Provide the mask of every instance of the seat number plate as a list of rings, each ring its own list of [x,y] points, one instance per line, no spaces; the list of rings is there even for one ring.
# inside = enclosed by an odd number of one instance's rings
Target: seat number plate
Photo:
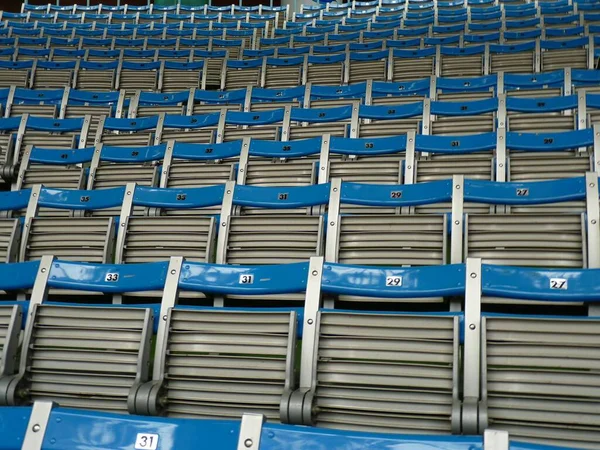
[[[568,284],[567,279],[561,278],[551,278],[550,281],[550,289],[568,290]]]
[[[390,276],[386,277],[386,286],[402,286],[402,277],[400,276]]]
[[[157,434],[141,433],[137,433],[134,449],[147,450],[156,450],[158,445],[159,435]]]
[[[239,276],[239,284],[253,284],[253,282],[254,276],[251,274],[243,274]]]

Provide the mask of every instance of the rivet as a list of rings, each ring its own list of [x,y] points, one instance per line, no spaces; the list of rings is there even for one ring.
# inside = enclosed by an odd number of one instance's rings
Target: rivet
[[[176,274],[176,270],[174,269],[172,269],[170,273],[173,275],[175,275]]]
[[[470,274],[471,279],[472,278],[476,278],[477,276],[477,274],[473,272],[473,273]]]
[[[503,136],[499,136],[499,140],[503,140]]]
[[[332,220],[330,223],[330,226],[334,226],[335,224],[334,220],[333,222]]]
[[[322,165],[321,170],[325,170],[325,167],[323,166]]]
[[[227,194],[231,194],[231,190],[227,190]]]
[[[596,220],[594,219],[592,219],[591,223],[595,225],[596,224]]]
[[[121,227],[125,227],[125,223],[121,223]]]
[[[40,431],[41,427],[39,424],[34,424],[32,428],[33,433],[34,432],[36,432]]]
[[[318,271],[317,270],[313,270],[312,273],[313,276],[317,276],[318,275]]]
[[[338,188],[333,188],[333,191],[336,192],[338,191]]]
[[[470,330],[474,330],[476,329],[476,325],[474,324],[470,324],[469,327]]]
[[[456,189],[460,189],[460,185],[456,185],[455,188]]]
[[[167,315],[163,315],[162,318],[163,321],[166,321],[167,319]]]
[[[593,183],[589,183],[591,184],[589,185],[591,188],[595,187],[595,183],[591,182]]]
[[[226,222],[222,222],[222,225],[223,227],[226,226]]]
[[[459,219],[458,221],[457,219],[454,223],[456,224],[454,225],[459,225],[460,223]]]
[[[411,169],[413,167],[409,165],[408,167],[407,165],[407,169]]]
[[[131,191],[127,191],[127,195],[131,195]]]
[[[42,268],[41,271],[43,273],[45,273],[46,272],[46,268]]]
[[[313,319],[308,319],[307,322],[310,326],[311,325],[313,324]]]
[[[253,444],[253,440],[251,439],[246,439],[244,442],[245,447],[250,448]]]

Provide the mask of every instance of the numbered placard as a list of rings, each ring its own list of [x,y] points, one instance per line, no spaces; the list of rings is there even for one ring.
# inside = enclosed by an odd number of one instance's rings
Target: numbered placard
[[[386,277],[386,286],[402,286],[402,277],[400,276],[390,276]]]
[[[251,274],[241,274],[239,277],[239,284],[253,284],[254,278],[255,277]]]
[[[105,277],[105,281],[110,282],[114,282],[118,281],[119,277],[119,274],[117,273],[107,273]]]
[[[158,445],[159,438],[159,434],[141,433],[137,433],[134,449],[139,450],[156,450]]]
[[[552,289],[563,290],[567,290],[568,288],[568,283],[567,279],[561,278],[551,278],[550,281],[550,288]]]

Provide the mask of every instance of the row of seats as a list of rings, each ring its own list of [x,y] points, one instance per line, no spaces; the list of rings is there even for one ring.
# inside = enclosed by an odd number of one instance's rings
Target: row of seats
[[[242,60],[228,59],[228,51],[183,50],[178,51],[158,50],[67,51],[66,58],[76,58],[79,52],[85,59],[48,61],[42,55],[59,55],[55,50],[38,50],[0,51],[8,60],[0,61],[0,87],[16,86],[43,89],[63,87],[95,91],[108,91],[116,89],[174,92],[192,88],[211,89],[227,89],[244,88],[249,85],[270,88],[296,87],[310,82],[322,85],[354,84],[369,80],[399,82],[414,81],[434,75],[441,77],[474,77],[502,72],[520,74],[545,73],[564,70],[565,65],[572,71],[577,70],[584,82],[596,78],[581,72],[595,67],[593,40],[586,38],[573,40],[574,47],[568,49],[550,48],[540,51],[540,41],[520,45],[518,52],[503,51],[512,46],[499,46],[497,53],[489,45],[460,48],[440,46],[419,50],[394,49],[365,52],[348,52],[333,54],[305,54],[278,58],[267,56]],[[93,60],[92,55],[97,56],[100,61]]]
[[[193,261],[238,265],[259,265],[297,262],[312,256],[325,256],[326,261],[375,266],[427,266],[461,262],[468,257],[478,257],[490,264],[564,268],[600,267],[598,173],[589,172],[584,176],[551,181],[504,183],[466,179],[462,177],[412,185],[387,184],[383,185],[343,182],[339,178],[313,186],[262,186],[228,183],[203,187],[152,188],[130,182],[125,186],[92,190],[46,188],[39,186],[1,194],[0,210],[15,218],[2,219],[2,258],[5,262],[38,260],[43,254],[51,253],[62,259],[98,263],[131,263],[161,261],[172,255],[181,255]],[[90,174],[101,183],[110,184],[110,173],[118,177],[126,166],[112,167],[106,162]],[[259,159],[239,167],[250,177],[261,171],[269,175],[270,168]],[[292,305],[299,298],[291,296],[272,296],[269,301]],[[140,181],[144,172],[141,168],[135,171]],[[148,167],[146,176],[157,172]],[[24,214],[22,230],[19,214]],[[342,301],[357,301],[347,296]]]
[[[49,90],[41,89],[29,89],[13,86],[0,90],[0,104],[3,108],[4,117],[13,117],[25,113],[35,116],[64,118],[75,116],[68,110],[70,106],[86,104],[90,106],[89,113],[96,115],[106,115],[119,118],[125,116],[132,118],[162,113],[193,115],[218,111],[224,107],[231,111],[262,111],[290,106],[307,108],[343,106],[351,104],[378,105],[400,105],[425,99],[445,101],[461,101],[479,100],[505,94],[509,97],[532,98],[542,98],[582,92],[597,93],[600,82],[600,72],[575,69],[570,69],[534,75],[501,73],[480,77],[458,78],[432,77],[428,79],[398,83],[391,82],[369,81],[343,86],[314,85],[309,81],[303,86],[287,88],[262,88],[251,85],[245,88],[222,91],[210,91],[191,88],[171,93],[172,83],[164,84],[164,78],[175,74],[163,66],[161,93],[138,90],[129,93],[125,90],[109,92],[96,92],[65,88]],[[35,72],[30,79],[31,84],[47,84],[45,72]],[[96,110],[94,106],[113,106],[117,109]]]
[[[72,263],[44,256],[40,262],[0,265],[0,288],[10,292],[32,290],[29,302],[4,302],[0,307],[3,319],[1,404],[9,405],[52,400],[65,407],[121,413],[214,419],[237,419],[244,413],[261,413],[270,421],[369,432],[437,434],[479,434],[488,426],[507,430],[512,437],[527,442],[596,449],[599,436],[596,383],[599,357],[594,350],[600,336],[598,319],[594,316],[598,271],[537,270],[487,265],[475,257],[462,264],[431,268],[366,267],[323,262],[322,257],[288,265],[226,267],[192,262],[180,257],[149,264],[101,265]],[[371,300],[425,299],[433,295],[460,298],[465,313],[409,313],[326,308],[331,299],[347,295],[362,297],[367,309]],[[535,302],[588,302],[590,317],[567,317],[481,314],[481,304],[488,295],[499,298],[526,297]],[[162,292],[160,305],[101,305],[53,303],[46,298],[49,289],[73,290],[82,289],[116,295],[153,290]],[[198,308],[180,301],[188,292],[216,297],[298,295],[302,302],[297,309]],[[19,354],[19,336],[24,322],[23,341]]]

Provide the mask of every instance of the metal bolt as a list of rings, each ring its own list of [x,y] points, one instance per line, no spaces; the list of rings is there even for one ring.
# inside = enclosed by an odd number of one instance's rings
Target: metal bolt
[[[501,164],[500,162],[499,167],[503,167],[504,166],[502,162]]]
[[[332,220],[330,223],[330,226],[334,226],[335,224],[334,220],[333,222]]]
[[[455,188],[456,189],[460,189],[461,186],[460,185],[456,185]]]
[[[245,447],[249,448],[252,447],[253,443],[253,440],[251,439],[246,439],[244,442]]]
[[[174,268],[173,271],[172,269],[170,273],[173,275],[177,274],[176,273],[176,271]]]
[[[41,427],[39,424],[34,424],[32,427],[32,431],[35,432],[36,432],[40,431]]]
[[[499,140],[503,140],[503,136],[499,136]]]
[[[226,222],[222,222],[222,225],[223,227],[226,226]]]
[[[474,330],[476,329],[476,325],[474,324],[470,324],[469,327],[470,330]]]
[[[321,166],[321,170],[325,170],[325,167],[323,166]]]
[[[307,322],[310,326],[311,325],[313,324],[313,319],[308,319]]]
[[[42,273],[45,273],[46,271],[45,267],[44,269],[43,267],[41,270]]]
[[[238,170],[241,172],[244,172],[244,169],[243,168]]]
[[[131,191],[127,191],[127,195],[131,195]]]
[[[231,194],[231,190],[227,190],[227,194]]]
[[[312,273],[313,276],[317,276],[318,275],[318,271],[317,270],[313,270]]]
[[[591,188],[595,187],[595,183],[591,182],[593,183],[589,183],[591,184],[589,185]]]
[[[596,220],[594,219],[592,219],[591,223],[595,225],[596,224]]]
[[[413,142],[413,139],[411,138],[410,137],[409,142]]]
[[[337,188],[333,188],[333,191],[336,192],[339,190]]]
[[[125,227],[125,223],[121,223],[120,227],[121,225],[121,227]]]
[[[477,274],[475,273],[471,273],[470,276],[472,278],[476,278],[477,276]]]
[[[456,224],[454,225],[459,225],[460,223],[459,219],[458,221],[457,219],[454,223]]]
[[[166,321],[167,319],[167,315],[163,315],[162,318],[163,321]]]

